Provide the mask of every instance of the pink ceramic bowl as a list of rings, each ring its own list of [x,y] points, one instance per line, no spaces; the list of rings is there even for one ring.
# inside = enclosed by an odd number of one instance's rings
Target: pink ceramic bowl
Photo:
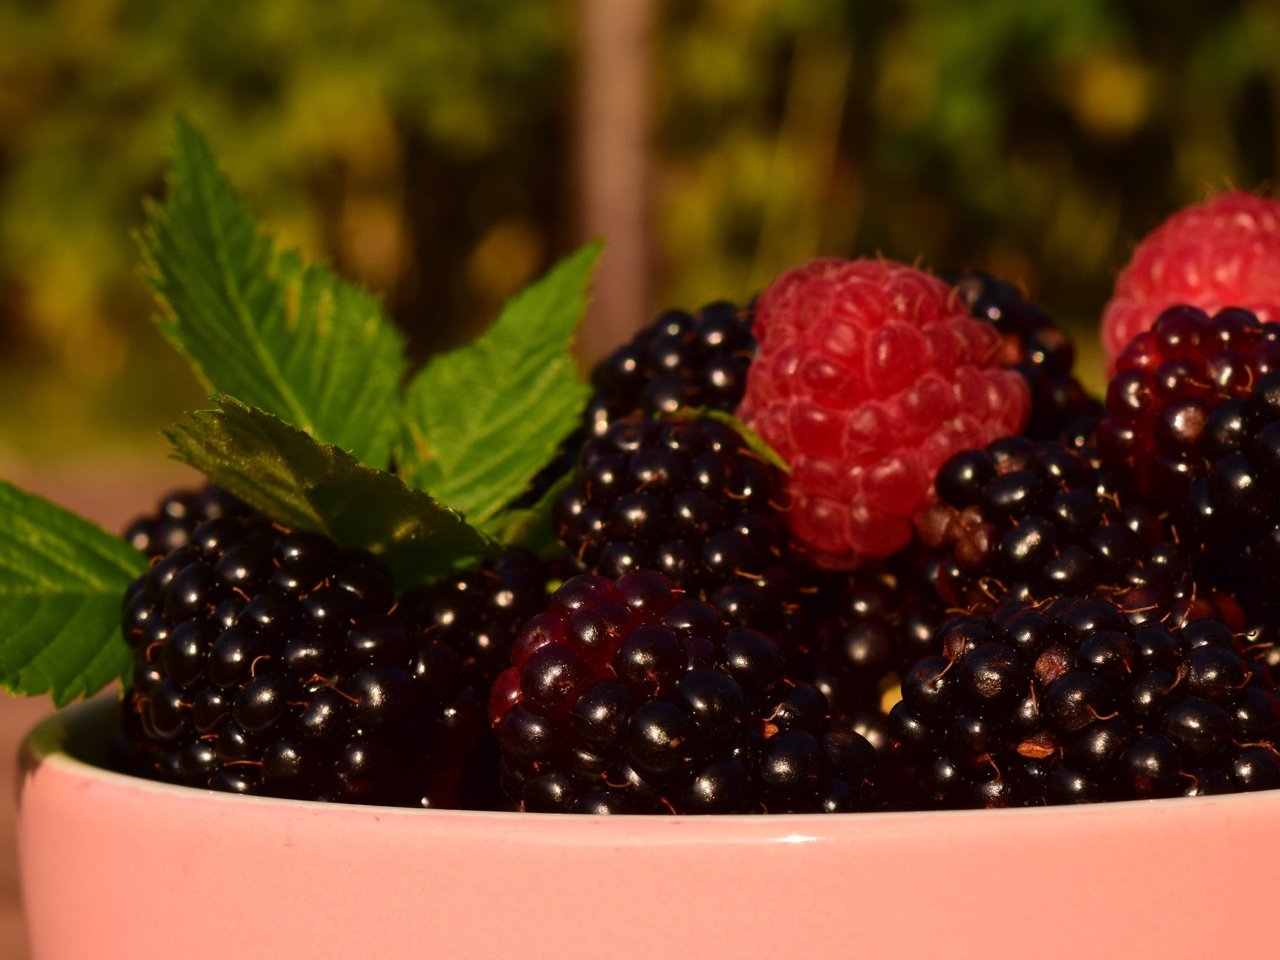
[[[98,702],[68,710],[44,722],[25,741],[19,804],[19,846],[32,960],[342,960],[598,958],[617,960],[760,958],[1200,958],[1268,954],[1270,923],[1255,911],[1273,897],[1280,852],[1280,793],[1026,810],[814,816],[604,818],[412,810],[248,798],[155,784],[99,768],[112,727],[115,704]]]

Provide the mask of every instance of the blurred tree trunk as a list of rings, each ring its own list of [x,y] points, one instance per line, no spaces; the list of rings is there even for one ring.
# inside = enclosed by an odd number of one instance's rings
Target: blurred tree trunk
[[[650,169],[651,63],[655,0],[578,0],[580,31],[580,69],[577,88],[577,126],[576,163],[582,232],[588,237],[603,237],[607,244],[596,280],[593,299],[578,347],[579,356],[588,363],[627,338],[646,321],[650,308],[651,284]]]

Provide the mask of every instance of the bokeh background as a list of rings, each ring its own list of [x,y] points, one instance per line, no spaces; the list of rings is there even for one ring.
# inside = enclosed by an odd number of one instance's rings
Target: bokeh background
[[[0,5],[0,471],[116,526],[176,477],[157,431],[202,399],[196,383],[155,333],[132,232],[141,224],[143,198],[162,193],[172,119],[181,110],[203,130],[250,205],[279,237],[379,293],[420,357],[472,337],[510,294],[585,237],[602,234],[609,243],[581,352],[598,356],[662,307],[750,297],[780,270],[816,255],[884,255],[945,271],[982,267],[1016,281],[1079,336],[1086,379],[1098,383],[1094,327],[1115,275],[1137,239],[1174,209],[1229,185],[1268,189],[1276,176],[1280,83],[1280,5],[1264,1],[1170,4],[1161,0],[1030,3],[1013,0],[397,0],[174,3],[161,0],[10,0]],[[19,920],[0,915],[0,956],[23,957]],[[15,903],[10,875],[0,893]]]
[[[780,270],[817,254],[881,254],[946,270],[981,266],[1016,280],[1087,341],[1113,278],[1135,240],[1176,207],[1230,184],[1265,188],[1275,175],[1280,75],[1280,6],[1264,2],[1178,4],[1146,0],[1029,4],[1007,0],[787,0],[371,0],[331,5],[288,0],[177,4],[139,0],[12,0],[0,6],[0,452],[10,460],[78,458],[124,448],[164,453],[156,430],[200,398],[196,385],[150,327],[151,304],[135,264],[142,198],[161,193],[172,117],[183,110],[205,133],[250,204],[280,237],[379,292],[420,356],[470,337],[508,295],[587,234],[604,234],[610,244],[584,353],[595,355],[661,307],[750,296]]]

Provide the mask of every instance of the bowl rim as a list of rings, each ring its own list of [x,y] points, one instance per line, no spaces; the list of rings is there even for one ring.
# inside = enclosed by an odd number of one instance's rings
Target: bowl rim
[[[650,825],[660,830],[675,824],[687,828],[721,831],[726,826],[780,834],[778,839],[799,842],[816,840],[837,825],[864,824],[866,829],[888,824],[902,825],[921,821],[965,823],[975,819],[992,827],[1012,819],[1098,817],[1100,809],[1190,814],[1223,806],[1239,808],[1241,814],[1255,806],[1280,808],[1280,789],[1196,797],[1142,799],[1041,807],[883,811],[829,814],[812,813],[671,815],[617,814],[605,817],[574,816],[570,814],[480,810],[463,808],[431,809],[242,795],[162,782],[115,771],[78,754],[105,750],[107,733],[115,731],[119,707],[118,697],[100,697],[61,708],[37,723],[20,742],[19,808],[27,780],[43,768],[65,779],[94,782],[120,790],[189,802],[198,801],[223,808],[292,810],[312,816],[326,813],[346,818],[466,819],[507,826],[576,822],[591,823],[593,830],[608,829],[607,823],[624,824],[626,833]]]

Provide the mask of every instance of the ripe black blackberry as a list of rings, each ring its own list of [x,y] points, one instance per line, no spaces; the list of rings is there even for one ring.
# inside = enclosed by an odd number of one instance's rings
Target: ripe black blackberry
[[[249,505],[212,483],[197,489],[172,491],[164,496],[154,512],[138,517],[126,527],[123,538],[151,560],[159,560],[172,551],[187,545],[194,530],[207,520],[228,516],[246,517],[253,512]]]
[[[597,362],[591,372],[592,395],[584,409],[582,426],[564,439],[553,459],[541,469],[512,507],[534,506],[573,467],[586,440],[604,435],[612,424],[626,417],[669,417],[681,411],[703,408],[732,412],[743,397],[747,372],[756,344],[751,332],[754,311],[718,300],[692,313],[681,310],[665,310],[628,342]]]
[[[509,666],[513,644],[525,622],[548,606],[549,566],[528,550],[510,548],[497,557],[428,585],[410,590],[401,598],[399,614],[420,640],[438,642],[458,655],[457,674],[459,689],[452,711],[483,712],[491,686],[498,675]],[[446,764],[438,781],[442,790],[454,776],[452,805],[468,808],[489,808],[504,805],[497,779],[497,748],[486,721],[479,742],[459,744],[454,764]]]
[[[483,704],[458,702],[457,654],[432,637],[421,637],[395,613],[395,588],[390,574],[371,554],[346,550],[321,535],[276,529],[260,518],[224,517],[207,521],[192,532],[189,544],[170,553],[131,586],[124,603],[123,630],[136,664],[124,700],[124,732],[117,749],[117,762],[129,772],[198,787],[296,798],[405,805],[436,804],[442,769],[483,736],[486,725]]]
[[[616,578],[636,568],[660,571],[697,597],[715,603],[734,623],[772,632],[782,627],[795,577],[783,558],[788,542],[781,471],[753,453],[730,426],[710,419],[648,420],[634,417],[619,421],[585,445],[569,484],[560,492],[552,512],[553,529],[577,570]]]
[[[407,591],[400,600],[401,615],[418,629],[444,642],[462,655],[461,668],[465,681],[486,692],[498,674],[509,666],[512,645],[523,624],[531,617],[546,608],[550,575],[547,565],[531,552],[520,548],[509,548],[497,557],[446,577],[432,584]]]
[[[917,805],[959,807],[1021,806],[1233,792],[1280,787],[1280,708],[1269,672],[1245,654],[1238,637],[1220,621],[1202,620],[1179,626],[1150,621],[1135,626],[1121,609],[1103,599],[1060,598],[1038,605],[1011,601],[989,616],[965,615],[948,620],[934,637],[938,654],[917,661],[903,682],[902,700],[891,712],[893,734],[912,767]]]
[[[903,557],[858,571],[851,576],[824,581],[811,600],[807,622],[787,635],[798,652],[794,658],[805,679],[813,683],[826,695],[835,719],[851,723],[877,747],[879,706],[886,688],[894,685],[908,666],[931,651],[933,634],[946,617],[945,609],[926,576],[927,566],[919,556]]]
[[[862,737],[829,721],[826,700],[814,686],[787,678],[784,652],[773,640],[755,631],[730,628],[715,609],[689,597],[660,574],[636,570],[615,581],[590,574],[570,579],[554,594],[548,610],[529,621],[517,642],[511,667],[494,684],[489,712],[501,750],[504,789],[528,811],[607,813],[835,812],[862,809],[871,802],[874,751]]]
[[[1103,407],[1072,374],[1075,357],[1072,341],[1042,309],[1025,298],[1015,286],[984,272],[971,272],[952,278],[953,286],[974,317],[989,321],[1001,332],[1000,358],[1003,366],[1015,369],[1026,381],[1030,389],[1031,407],[1023,435],[1039,440],[1057,440],[1079,423],[1099,419]]]
[[[1165,529],[1160,516],[1142,503],[1123,499],[1108,476],[1084,456],[1058,442],[1015,437],[998,440],[983,450],[962,451],[944,464],[936,478],[938,501],[918,521],[919,535],[927,547],[943,552],[934,575],[939,596],[952,608],[990,610],[1005,599],[1042,600],[1066,594],[1110,597],[1138,618],[1197,609],[1196,586],[1186,556]]]
[[[683,409],[706,408],[733,411],[741,400],[755,343],[751,330],[753,312],[726,302],[714,302],[693,313],[673,309],[664,312],[626,344],[596,364],[590,377],[594,392],[583,417],[589,436],[602,436],[613,422],[632,415],[670,416]]]

